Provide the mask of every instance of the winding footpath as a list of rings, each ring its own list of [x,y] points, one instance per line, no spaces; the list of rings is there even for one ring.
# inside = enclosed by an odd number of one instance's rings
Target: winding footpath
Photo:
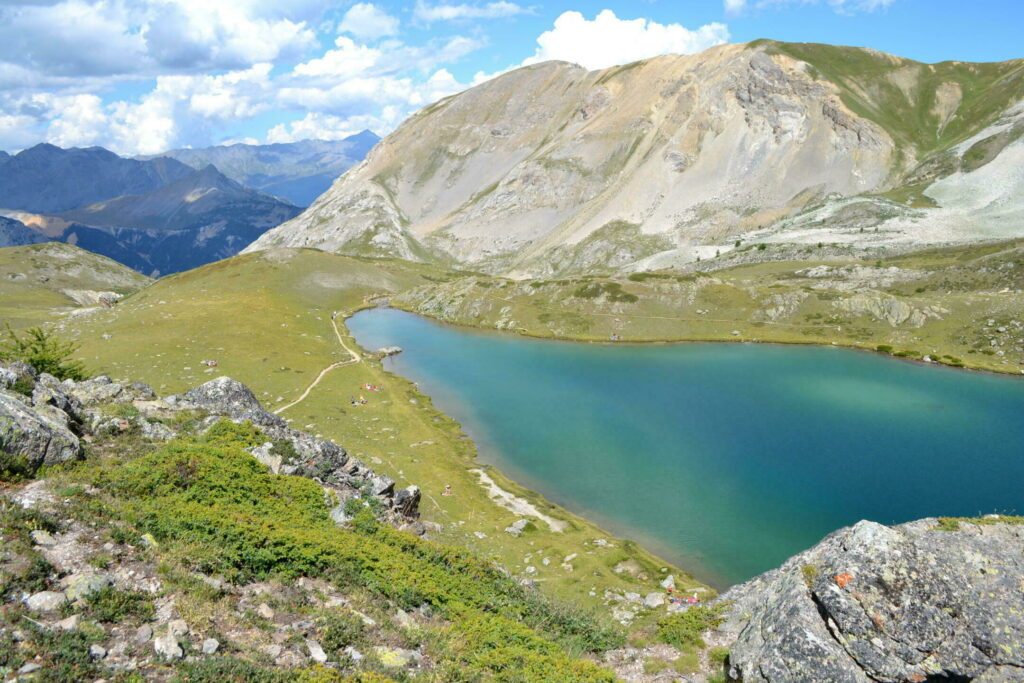
[[[360,355],[346,344],[337,326],[337,319],[342,316],[340,312],[335,312],[332,316],[332,325],[336,338],[343,349],[350,355],[349,359],[331,364],[322,370],[317,377],[296,400],[283,406],[273,410],[273,414],[280,414],[304,401],[315,388],[316,388],[326,375],[337,368],[358,363],[362,360]]]

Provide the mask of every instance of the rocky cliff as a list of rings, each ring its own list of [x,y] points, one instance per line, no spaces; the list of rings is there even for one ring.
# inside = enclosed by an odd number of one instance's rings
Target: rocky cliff
[[[779,241],[813,239],[784,221],[816,211],[815,229],[838,222],[820,212],[837,211],[845,197],[876,198],[841,226],[846,241],[864,240],[863,229],[897,217],[905,222],[900,235],[906,239],[918,226],[911,208],[960,207],[962,198],[956,189],[921,199],[921,189],[954,175],[953,185],[980,181],[980,170],[1001,179],[1001,198],[1022,188],[1013,160],[1022,146],[1015,132],[990,141],[1016,125],[1013,105],[1024,96],[1024,69],[1020,61],[996,65],[926,65],[866,50],[760,42],[714,48],[698,55],[662,57],[592,73],[568,63],[547,63],[515,70],[420,111],[376,147],[363,164],[350,171],[302,215],[261,237],[250,249],[278,246],[311,246],[338,252],[455,262],[490,271],[523,275],[664,267],[721,254],[750,236]],[[986,225],[990,235],[1014,225],[1019,206],[992,198],[1003,210]],[[982,238],[976,226],[960,235],[933,235],[933,241]],[[986,153],[972,145],[989,139]],[[965,155],[977,164],[960,164]]]

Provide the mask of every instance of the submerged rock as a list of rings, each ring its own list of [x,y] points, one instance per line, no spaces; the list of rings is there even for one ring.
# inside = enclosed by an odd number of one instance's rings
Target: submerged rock
[[[834,533],[810,550],[792,558],[781,567],[728,591],[721,599],[728,606],[728,619],[719,631],[735,641],[730,648],[730,676],[750,683],[761,681],[908,681],[945,680],[1020,680],[1024,675],[1024,526],[987,518],[983,524],[940,525],[932,519],[891,527],[865,521]]]

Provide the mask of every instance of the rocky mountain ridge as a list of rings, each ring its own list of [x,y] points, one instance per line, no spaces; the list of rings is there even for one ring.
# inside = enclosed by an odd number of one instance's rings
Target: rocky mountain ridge
[[[351,167],[359,163],[381,138],[367,130],[340,140],[305,140],[289,143],[276,143],[263,145],[239,144],[223,145],[205,148],[173,150],[159,156],[173,158],[198,170],[212,164],[228,177],[245,186],[272,195],[278,196],[297,206],[306,207],[327,190],[335,179]]]
[[[268,233],[250,247],[309,246],[344,253],[439,261],[516,276],[667,268],[725,254],[742,241],[804,242],[819,236],[792,229],[795,220],[832,231],[824,241],[888,246],[969,241],[1017,234],[1021,181],[1014,160],[1024,146],[1016,132],[1017,104],[1024,96],[1024,62],[926,65],[868,50],[761,42],[718,47],[696,55],[661,57],[592,73],[572,64],[552,62],[518,69],[421,110],[375,148],[365,162],[347,173],[302,215]],[[984,196],[985,223],[970,221],[962,191],[934,192],[936,184],[977,184],[983,181],[999,191]],[[850,198],[863,198],[842,224],[832,218]],[[932,220],[953,212],[964,219],[927,232]]]
[[[276,198],[239,185],[209,165],[197,171],[169,157],[144,160],[125,159],[101,148],[63,150],[51,145],[39,145],[16,155],[0,169],[1,208],[17,219],[34,235],[34,241],[56,240],[78,245],[153,276],[181,271],[233,255],[265,231],[298,214],[300,209]],[[6,241],[0,235],[0,245],[9,246],[24,242],[32,234],[8,229]]]

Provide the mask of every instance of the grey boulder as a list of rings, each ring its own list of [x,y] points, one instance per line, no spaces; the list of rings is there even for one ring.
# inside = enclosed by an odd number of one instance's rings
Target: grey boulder
[[[15,458],[24,458],[29,468],[33,472],[43,465],[54,465],[79,458],[82,453],[78,438],[54,415],[50,415],[34,410],[13,394],[0,390],[0,451]]]
[[[721,599],[728,606],[728,618],[720,630],[728,640],[735,636],[729,659],[731,677],[748,682],[819,681],[850,682],[952,680],[1024,680],[1024,526],[986,518],[982,524],[961,522],[957,530],[942,530],[934,519],[889,527],[866,521],[833,533],[809,551],[796,556],[779,568],[728,591]],[[1007,671],[1018,678],[1004,678]]]

